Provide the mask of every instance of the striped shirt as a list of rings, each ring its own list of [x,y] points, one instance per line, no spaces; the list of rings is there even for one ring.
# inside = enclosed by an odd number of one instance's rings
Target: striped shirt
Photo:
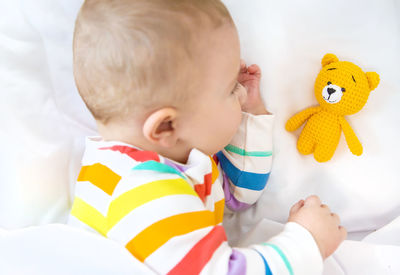
[[[271,168],[272,148],[271,138],[273,117],[267,115],[255,116],[244,113],[239,130],[228,146],[213,156],[208,156],[196,149],[191,150],[186,164],[177,163],[154,152],[142,150],[131,145],[115,141],[104,141],[99,137],[87,137],[86,148],[82,161],[82,167],[75,188],[75,197],[68,224],[85,228],[111,239],[121,244],[135,257],[159,274],[318,274],[322,268],[322,260],[317,246],[310,233],[298,224],[288,223],[282,233],[265,243],[245,248],[233,248],[229,246],[222,223],[225,205],[231,211],[243,210],[255,203],[261,195],[266,185]]]

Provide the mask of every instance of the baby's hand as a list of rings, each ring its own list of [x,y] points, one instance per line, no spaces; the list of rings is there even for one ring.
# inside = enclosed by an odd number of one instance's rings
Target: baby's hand
[[[347,232],[340,224],[340,218],[335,214],[330,211],[329,207],[321,203],[320,199],[316,195],[308,197],[305,201],[302,200],[295,204],[290,210],[289,221],[298,223],[308,230],[313,236],[321,252],[321,256],[325,259],[333,253],[344,239],[346,238]]]
[[[247,96],[246,100],[242,103],[241,108],[242,106],[242,111],[250,113],[256,115],[266,114],[270,114],[266,109],[261,99],[259,86],[261,77],[261,71],[258,65],[254,64],[248,67],[246,66],[245,62],[242,59],[241,62],[240,72],[238,78],[238,82],[245,88],[247,92]]]

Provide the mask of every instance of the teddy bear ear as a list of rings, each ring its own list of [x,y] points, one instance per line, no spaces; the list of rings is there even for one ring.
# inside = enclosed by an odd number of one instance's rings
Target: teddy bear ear
[[[321,63],[323,67],[329,64],[334,62],[338,62],[339,60],[336,56],[336,55],[329,53],[327,55],[326,53],[322,59]]]
[[[369,84],[370,89],[373,90],[377,87],[380,81],[380,79],[379,75],[375,72],[366,72],[366,76]]]

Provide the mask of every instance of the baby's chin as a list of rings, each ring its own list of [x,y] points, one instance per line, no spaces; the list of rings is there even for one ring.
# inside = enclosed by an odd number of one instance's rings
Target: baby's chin
[[[217,153],[224,149],[225,147],[229,145],[234,135],[226,135],[225,138],[221,138],[217,140],[214,140],[207,142],[211,144],[208,144],[203,142],[200,146],[200,144],[196,146],[195,144],[193,145],[192,146],[204,154],[210,156],[212,156]]]
[[[206,155],[211,156],[215,154],[221,150],[223,149],[223,147],[218,149],[219,148],[202,148],[194,147],[201,152]]]
[[[222,145],[211,149],[211,148],[205,152],[202,153],[205,153],[207,155],[211,156],[219,152],[225,148],[229,143],[230,142],[226,143],[225,143]]]

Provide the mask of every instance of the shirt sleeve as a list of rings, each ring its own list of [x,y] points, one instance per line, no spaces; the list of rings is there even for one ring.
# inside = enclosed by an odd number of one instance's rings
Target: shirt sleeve
[[[156,162],[138,167],[133,178],[122,179],[119,183],[108,210],[106,236],[125,246],[128,251],[140,261],[158,274],[249,274],[254,275],[263,274],[305,274],[309,275],[318,274],[315,268],[315,260],[319,264],[315,249],[316,245],[307,230],[295,225],[288,225],[283,232],[268,243],[245,248],[234,248],[229,246],[222,222],[224,199],[214,202],[214,209],[206,209],[201,199],[181,174]],[[156,169],[163,172],[156,173],[147,169]]]
[[[299,224],[293,222],[289,222],[285,226],[283,231],[278,235],[272,238],[267,242],[261,244],[250,246],[260,255],[264,262],[266,270],[266,274],[311,274],[322,274],[323,270],[323,260],[318,247],[311,233]]]
[[[216,154],[221,174],[223,178],[223,187],[225,194],[226,206],[233,211],[239,211],[248,208],[258,200],[262,193],[265,187],[270,175],[272,159],[272,131],[274,115],[254,115],[243,112],[243,118],[238,131],[230,143],[222,150]]]

